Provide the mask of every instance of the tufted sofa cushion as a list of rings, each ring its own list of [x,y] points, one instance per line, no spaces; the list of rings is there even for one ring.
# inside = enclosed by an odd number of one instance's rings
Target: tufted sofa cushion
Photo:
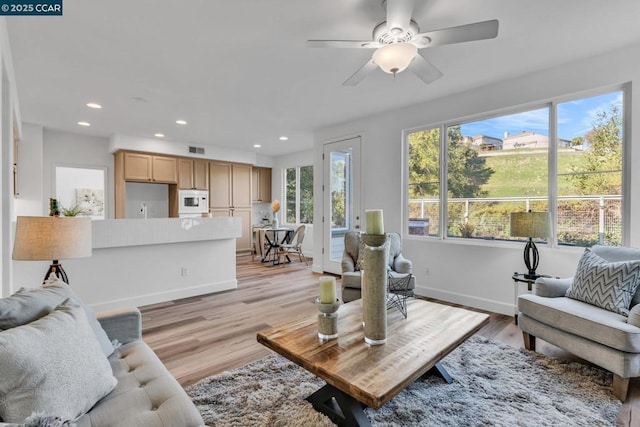
[[[116,388],[99,402],[91,411],[78,420],[78,427],[130,426],[134,427],[179,426],[202,426],[203,422],[198,411],[180,385],[170,374],[152,350],[143,341],[137,340],[124,345],[117,349],[109,358],[114,374],[118,381]]]

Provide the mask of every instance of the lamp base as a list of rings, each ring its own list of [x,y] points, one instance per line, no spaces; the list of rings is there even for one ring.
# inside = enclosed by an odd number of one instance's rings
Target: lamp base
[[[528,271],[528,273],[524,275],[526,279],[536,279],[540,276],[535,272],[538,266],[539,260],[539,254],[536,246],[531,237],[530,237],[525,246],[524,253],[524,261]]]
[[[53,260],[44,278],[43,284],[47,282],[51,274],[53,274],[62,280],[67,284],[69,284],[68,278],[66,273],[62,267],[58,260]]]

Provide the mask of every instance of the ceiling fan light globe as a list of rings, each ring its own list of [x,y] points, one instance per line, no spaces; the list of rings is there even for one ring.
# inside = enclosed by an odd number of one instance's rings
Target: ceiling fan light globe
[[[388,44],[376,50],[372,57],[373,62],[380,67],[381,70],[390,74],[395,74],[404,71],[409,65],[417,53],[417,48],[414,44],[406,42]]]

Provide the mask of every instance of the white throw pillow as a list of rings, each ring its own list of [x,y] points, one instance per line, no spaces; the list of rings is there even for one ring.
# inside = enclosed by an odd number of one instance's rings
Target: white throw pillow
[[[111,367],[98,342],[88,322],[86,313],[80,305],[71,299],[67,299],[53,311],[40,319],[30,323],[0,332],[0,418],[7,422],[20,423],[34,413],[57,417],[63,420],[75,420],[93,407],[97,401],[106,395],[116,386],[117,380],[113,375]]]

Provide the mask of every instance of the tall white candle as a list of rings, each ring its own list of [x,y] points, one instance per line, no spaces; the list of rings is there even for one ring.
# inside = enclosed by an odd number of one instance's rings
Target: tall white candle
[[[335,277],[329,276],[323,276],[319,278],[320,282],[320,303],[327,304],[336,302],[336,282]]]
[[[381,210],[365,210],[366,229],[366,233],[369,234],[380,235],[384,234],[383,211]]]

